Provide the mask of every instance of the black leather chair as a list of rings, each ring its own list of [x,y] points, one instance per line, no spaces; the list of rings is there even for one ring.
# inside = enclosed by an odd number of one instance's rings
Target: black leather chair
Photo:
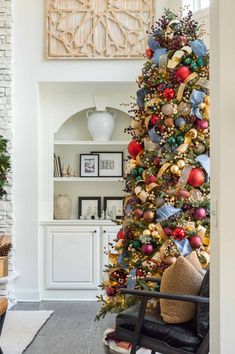
[[[1,335],[1,334],[4,322],[7,309],[8,303],[7,299],[5,298],[1,298],[0,301],[0,337]],[[3,352],[0,346],[0,354],[3,354]]]
[[[139,347],[143,347],[151,350],[153,354],[156,352],[163,354],[187,354],[191,353],[198,354],[209,354],[209,270],[205,275],[199,296],[185,295],[180,295],[165,293],[137,290],[121,289],[122,294],[140,296],[141,300],[140,305],[136,305],[121,313],[116,318],[116,337],[120,340],[130,342],[132,346],[131,354],[135,354]],[[181,324],[167,324],[162,321],[160,314],[160,310],[159,306],[153,312],[146,311],[147,301],[152,298],[162,299],[171,299],[179,301],[185,301],[197,303],[197,310],[194,319],[189,322]]]

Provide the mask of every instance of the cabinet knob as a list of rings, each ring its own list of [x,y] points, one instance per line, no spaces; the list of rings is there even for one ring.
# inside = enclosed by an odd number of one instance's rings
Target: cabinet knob
[[[106,230],[103,230],[103,233],[106,233]]]
[[[97,233],[96,229],[95,231],[94,229],[94,233]]]

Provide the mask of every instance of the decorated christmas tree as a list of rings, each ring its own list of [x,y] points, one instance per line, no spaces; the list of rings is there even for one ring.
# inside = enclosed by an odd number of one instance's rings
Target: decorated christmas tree
[[[186,256],[195,249],[203,269],[209,268],[210,258],[209,254],[210,214],[209,206],[210,198],[209,182],[210,172],[209,143],[209,54],[201,37],[205,34],[203,27],[193,20],[191,11],[184,17],[167,10],[148,36],[147,61],[143,66],[142,73],[137,79],[138,86],[137,101],[131,109],[132,123],[128,130],[132,137],[128,147],[129,159],[126,165],[126,193],[122,223],[115,243],[109,253],[109,264],[106,268],[102,287],[105,292],[104,296],[98,297],[102,305],[98,318],[109,312],[118,312],[133,304],[137,299],[121,295],[119,291],[120,287],[157,289],[155,283],[144,282],[146,277],[161,277],[165,269],[173,264],[180,255]]]

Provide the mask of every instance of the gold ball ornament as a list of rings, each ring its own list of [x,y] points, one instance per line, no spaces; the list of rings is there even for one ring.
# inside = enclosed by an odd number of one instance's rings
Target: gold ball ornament
[[[185,166],[185,161],[183,160],[178,160],[177,162],[177,166],[181,169],[183,169]]]
[[[151,210],[146,210],[143,215],[144,220],[147,222],[151,222],[153,221],[155,217],[155,213]]]
[[[172,165],[170,169],[170,170],[173,174],[177,174],[179,171],[179,167],[176,165]]]
[[[149,229],[145,229],[143,232],[143,236],[150,236],[151,235],[151,231]]]
[[[151,232],[151,235],[154,237],[159,237],[159,234],[157,230],[155,230]]]
[[[184,116],[188,115],[189,114],[191,110],[191,106],[189,104],[185,102],[181,102],[178,107],[178,113]]]
[[[155,224],[152,223],[148,225],[149,230],[151,231],[155,230],[156,227]]]

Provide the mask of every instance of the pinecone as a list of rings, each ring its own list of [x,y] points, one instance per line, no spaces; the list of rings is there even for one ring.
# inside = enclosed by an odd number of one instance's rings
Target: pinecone
[[[1,245],[0,248],[0,257],[3,257],[8,256],[9,253],[12,247],[12,244],[10,243],[5,243]]]

